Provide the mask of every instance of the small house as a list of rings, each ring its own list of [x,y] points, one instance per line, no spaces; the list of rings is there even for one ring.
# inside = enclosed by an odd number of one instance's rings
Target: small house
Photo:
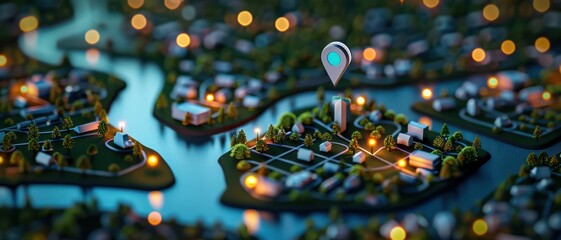
[[[319,146],[320,151],[323,152],[330,152],[332,148],[332,143],[328,141],[324,141],[326,142],[321,143]]]
[[[210,108],[199,105],[194,103],[186,102],[180,103],[172,103],[172,118],[178,120],[182,122],[187,112],[190,116],[189,123],[195,125],[200,125],[207,122],[211,115]]]
[[[480,114],[480,108],[478,104],[476,99],[472,98],[467,101],[466,110],[466,112],[471,116],[476,116]]]
[[[413,143],[411,135],[406,134],[402,133],[399,133],[397,137],[397,144],[398,144],[409,147],[413,145]]]
[[[509,116],[504,115],[503,116],[497,117],[494,122],[494,125],[499,128],[507,128],[511,126],[512,126],[512,121],[507,117]]]
[[[51,155],[44,152],[40,152],[36,155],[35,159],[36,163],[40,164],[44,166],[49,166],[55,164],[55,162]]]
[[[370,121],[374,123],[377,123],[382,119],[383,115],[380,110],[375,110],[371,112],[369,116]]]
[[[74,127],[73,129],[77,134],[81,134],[83,133],[97,131],[99,126],[100,121],[95,121],[93,122],[87,123],[80,125]]]
[[[310,162],[314,159],[314,153],[312,150],[300,148],[299,150],[298,148],[297,157],[300,161],[301,160],[305,161]]]
[[[226,88],[223,88],[215,92],[215,98],[214,96],[215,101],[222,103],[225,103],[233,99],[232,91],[231,90]]]
[[[123,132],[116,132],[115,137],[114,135],[113,141],[116,145],[122,148],[129,148],[134,146],[134,144],[129,138],[128,134],[127,134]]]
[[[501,90],[508,90],[513,91],[521,89],[524,85],[530,81],[529,75],[525,73],[520,71],[514,70],[507,70],[505,71],[500,72],[497,74],[498,84],[498,89]]]
[[[254,108],[258,107],[261,100],[261,98],[257,96],[253,95],[246,95],[243,99],[243,106],[249,108]]]
[[[291,130],[293,132],[299,133],[300,134],[304,133],[304,127],[302,123],[298,121],[296,121]]]
[[[535,167],[530,170],[530,176],[535,179],[538,180],[544,179],[545,178],[549,178],[551,175],[551,171],[549,167],[547,166],[537,166],[539,167]]]
[[[214,81],[215,85],[219,86],[217,87],[229,88],[234,87],[235,83],[235,78],[233,75],[227,74],[219,74],[215,77]]]
[[[366,158],[365,154],[361,151],[360,151],[356,153],[355,153],[352,158],[354,163],[358,163],[360,164],[364,163]]]
[[[448,98],[440,98],[433,101],[432,105],[433,109],[439,112],[445,111],[452,110],[455,108],[456,108],[456,103],[454,99],[450,97],[446,97]]]
[[[258,179],[257,184],[254,189],[254,192],[259,195],[273,198],[277,196],[281,193],[283,189],[283,185],[279,182],[268,178],[267,177],[259,176],[259,181]]]
[[[339,169],[339,164],[333,163],[334,162],[325,161],[325,162],[322,167],[325,173],[336,173]]]
[[[422,124],[418,122],[412,121],[410,121],[408,125],[407,132],[407,134],[418,139],[422,141],[423,140],[425,135],[427,134],[429,130],[427,125]]]
[[[302,171],[288,175],[285,181],[285,186],[289,188],[301,188],[306,185],[316,180],[317,179],[317,175],[309,171]]]
[[[438,155],[427,152],[420,150],[414,150],[409,156],[409,165],[413,167],[422,168],[424,168],[430,170],[435,170],[437,165],[440,163],[440,156]]]

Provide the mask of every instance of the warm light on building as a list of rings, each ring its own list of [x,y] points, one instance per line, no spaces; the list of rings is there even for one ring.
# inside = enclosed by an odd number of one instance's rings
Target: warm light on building
[[[393,240],[403,240],[406,238],[406,234],[405,229],[399,226],[395,226],[397,227],[392,228],[390,232],[390,239]]]
[[[358,105],[363,106],[365,104],[366,100],[363,96],[359,96],[356,101]]]
[[[498,79],[495,77],[490,77],[489,79],[488,77],[487,83],[488,87],[492,89],[496,88],[498,85]]]
[[[137,9],[143,6],[144,2],[144,0],[128,0],[127,2],[130,7],[134,9]]]
[[[4,54],[0,54],[0,67],[2,67],[6,66],[8,61],[7,62],[7,58]]]
[[[426,7],[430,8],[434,8],[438,6],[440,1],[441,0],[423,0],[423,3]],[[403,4],[403,1],[402,2]]]
[[[1,155],[0,157],[0,164],[1,166],[4,162],[4,159]]]
[[[210,102],[214,101],[214,95],[212,94],[207,94],[206,97],[206,101]]]
[[[244,181],[244,185],[248,188],[251,189],[255,188],[258,182],[258,180],[256,176],[252,174],[249,175],[248,174]]]
[[[188,47],[191,41],[190,37],[189,35],[185,33],[182,33],[178,35],[176,39],[176,42],[178,46],[184,48]]]
[[[149,224],[153,226],[155,226],[159,225],[162,221],[162,217],[160,213],[155,211],[154,211],[150,213],[147,218]]]
[[[275,28],[280,32],[284,32],[288,30],[290,26],[289,20],[285,17],[280,17],[276,19],[275,24]]]
[[[407,163],[405,159],[400,159],[397,163],[397,165],[401,168],[403,168],[407,166]]]
[[[505,54],[507,55],[511,55],[516,50],[516,46],[514,42],[511,40],[506,40],[501,43],[501,51]]]
[[[487,223],[482,219],[478,219],[473,223],[472,228],[474,233],[480,236],[484,235],[487,233],[488,229]]]
[[[124,121],[120,121],[119,124],[119,128],[121,132],[124,132],[125,124],[125,122]]]
[[[533,0],[533,7],[537,12],[542,13],[546,12],[550,7],[550,1],[548,0]]]
[[[38,26],[38,19],[34,16],[26,16],[20,20],[19,25],[20,30],[24,32],[30,32],[36,30]]]
[[[367,61],[374,61],[376,58],[377,54],[375,49],[370,47],[365,49],[364,48],[363,54],[363,58]]]
[[[483,15],[485,19],[489,21],[493,21],[497,19],[499,16],[499,8],[494,4],[489,4],[485,6],[483,10]]]
[[[100,39],[100,35],[98,31],[94,29],[89,29],[85,34],[84,38],[87,43],[92,45],[98,43]]]
[[[131,19],[131,24],[134,29],[139,30],[143,29],[147,25],[147,21],[146,17],[142,14],[135,14]]]
[[[181,4],[183,0],[164,0],[164,5],[170,10],[174,10],[178,8]]]
[[[536,38],[535,44],[534,44],[537,51],[544,53],[549,50],[550,46],[550,41],[545,37],[541,37],[537,39]]]
[[[551,98],[551,93],[546,91],[542,93],[542,96],[543,100],[549,101]]]
[[[485,51],[481,48],[477,48],[472,51],[472,59],[477,62],[481,62],[485,59],[486,55]]]
[[[432,94],[432,90],[428,88],[425,88],[423,89],[421,94],[424,99],[428,99],[432,98],[433,92]]]
[[[252,23],[253,19],[253,18],[252,14],[248,11],[245,10],[238,13],[237,18],[237,20],[240,25],[245,27],[250,25]]]
[[[28,88],[27,85],[22,85],[20,88],[20,92],[23,94],[27,93],[28,92]]]
[[[150,167],[155,167],[157,166],[159,161],[157,157],[153,155],[149,157],[147,161],[147,165]]]

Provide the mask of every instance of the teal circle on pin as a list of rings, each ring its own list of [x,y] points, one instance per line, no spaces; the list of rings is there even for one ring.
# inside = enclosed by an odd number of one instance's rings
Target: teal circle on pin
[[[339,65],[341,61],[341,59],[339,55],[337,53],[333,52],[329,52],[327,56],[327,59],[330,65],[335,66]]]

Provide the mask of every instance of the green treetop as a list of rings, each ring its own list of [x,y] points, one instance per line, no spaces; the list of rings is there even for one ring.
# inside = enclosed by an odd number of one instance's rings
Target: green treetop
[[[243,129],[240,129],[238,133],[237,140],[236,142],[239,144],[245,144],[247,142],[247,138],[245,132],[244,133]]]
[[[306,134],[305,138],[304,139],[304,145],[308,148],[310,148],[313,144],[313,139],[311,135],[310,134]]]

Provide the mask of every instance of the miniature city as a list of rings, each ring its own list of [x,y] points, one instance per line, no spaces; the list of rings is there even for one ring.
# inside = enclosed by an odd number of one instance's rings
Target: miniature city
[[[561,59],[559,55],[561,3],[549,0],[485,1],[414,0],[410,1],[281,1],[86,0],[12,1],[0,2],[0,215],[0,239],[101,239],[110,238],[143,239],[427,239],[557,239],[561,234],[561,145]]]

